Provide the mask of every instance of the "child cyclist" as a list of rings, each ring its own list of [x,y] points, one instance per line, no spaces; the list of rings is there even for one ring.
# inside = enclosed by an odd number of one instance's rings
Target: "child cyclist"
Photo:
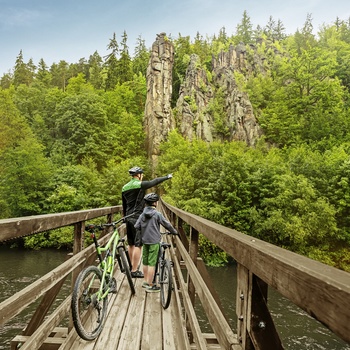
[[[145,207],[142,214],[140,215],[135,224],[135,228],[141,230],[141,238],[143,246],[143,254],[142,259],[145,282],[143,283],[143,287],[146,288],[146,292],[160,292],[160,287],[156,285],[153,285],[153,280],[156,266],[158,259],[158,254],[161,240],[160,225],[161,225],[172,234],[177,234],[176,229],[171,224],[156,208],[159,197],[156,193],[149,193],[144,197]]]

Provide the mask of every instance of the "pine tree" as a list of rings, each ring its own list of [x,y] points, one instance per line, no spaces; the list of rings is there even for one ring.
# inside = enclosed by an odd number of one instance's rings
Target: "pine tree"
[[[44,86],[49,87],[51,83],[51,78],[52,78],[47,66],[43,58],[41,58],[38,64],[38,67],[36,75],[36,79],[41,82]]]
[[[149,59],[150,55],[148,50],[146,49],[145,40],[141,38],[141,36],[140,35],[137,39],[136,45],[134,53],[134,57],[132,63],[132,72],[137,75],[140,73],[144,76],[146,76],[147,66],[148,68]]]
[[[94,88],[96,89],[100,89],[103,87],[102,64],[103,61],[101,56],[99,55],[97,51],[95,51],[93,55],[91,55],[88,62],[89,70],[89,81]]]
[[[22,84],[29,85],[32,81],[32,76],[31,69],[25,62],[24,63],[22,50],[20,50],[20,52],[16,59],[14,71],[14,83],[15,87],[17,87]]]
[[[241,23],[237,25],[237,27],[236,34],[239,40],[240,41],[246,44],[251,42],[252,41],[253,33],[253,28],[250,17],[248,15],[247,11],[244,11],[243,16]]]
[[[123,83],[132,80],[131,58],[129,54],[129,52],[127,44],[127,36],[126,31],[124,31],[122,37],[120,53],[120,58],[118,62],[118,82],[122,84]]]
[[[109,43],[107,47],[108,50],[111,50],[111,53],[106,56],[105,59],[105,65],[107,70],[106,89],[107,90],[112,90],[117,85],[118,81],[118,61],[119,47],[118,43],[116,39],[116,35],[117,34],[113,33],[113,36]]]

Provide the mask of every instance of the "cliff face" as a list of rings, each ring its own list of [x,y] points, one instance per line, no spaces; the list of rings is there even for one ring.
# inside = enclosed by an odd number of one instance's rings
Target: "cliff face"
[[[172,111],[170,105],[172,89],[173,46],[171,42],[167,41],[164,32],[158,36],[152,47],[152,52],[147,73],[147,98],[145,114],[145,127],[147,135],[147,148],[149,156],[154,162],[159,152],[159,143],[166,140],[169,131],[177,127],[181,134],[190,140],[197,138],[210,142],[214,140],[243,141],[250,145],[254,146],[262,133],[254,115],[252,106],[246,93],[240,91],[235,78],[234,73],[250,74],[255,68],[247,62],[245,45],[239,44],[236,48],[231,46],[228,52],[222,52],[212,59],[212,70],[209,74],[201,67],[198,56],[192,55],[186,72],[186,76],[179,92],[179,97],[176,104],[176,108]],[[176,124],[174,118],[176,114]]]

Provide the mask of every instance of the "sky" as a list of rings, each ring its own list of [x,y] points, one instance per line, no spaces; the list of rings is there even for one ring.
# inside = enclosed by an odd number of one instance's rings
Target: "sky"
[[[246,10],[254,29],[259,25],[265,27],[271,15],[276,22],[280,19],[286,29],[286,34],[292,34],[303,26],[309,13],[311,17],[315,35],[322,24],[332,25],[338,16],[342,20],[348,20],[350,16],[350,0],[185,0],[79,0],[0,0],[0,76],[13,70],[16,59],[22,49],[24,62],[33,61],[36,66],[42,57],[48,66],[61,60],[71,63],[76,63],[82,58],[88,59],[96,50],[102,57],[108,54],[107,46],[114,32],[119,43],[125,30],[128,40],[129,54],[133,55],[137,40],[140,36],[145,41],[147,48],[151,47],[157,35],[162,32],[175,39],[179,36],[190,36],[192,40],[198,31],[203,37],[217,35],[224,26],[228,35],[235,34],[237,26],[241,21]]]

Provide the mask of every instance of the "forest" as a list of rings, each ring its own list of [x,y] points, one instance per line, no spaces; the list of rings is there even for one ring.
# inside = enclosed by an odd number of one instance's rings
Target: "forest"
[[[224,27],[216,34],[204,37],[199,33],[193,38],[187,36],[169,37],[175,48],[172,103],[174,108],[191,54],[198,54],[203,68],[210,72],[212,57],[241,42],[254,45],[265,54],[264,70],[248,75],[236,75],[240,88],[248,94],[263,135],[253,148],[241,142],[185,140],[175,128],[161,147],[161,153],[155,172],[147,159],[143,123],[146,94],[146,72],[151,52],[139,36],[132,55],[129,50],[127,32],[123,32],[119,41],[114,33],[107,43],[108,55],[102,58],[97,51],[75,63],[60,61],[48,67],[43,59],[36,63],[24,58],[25,53],[19,52],[12,71],[3,75],[0,80],[0,219],[77,210],[121,204],[121,187],[129,180],[128,169],[136,164],[146,169],[146,179],[153,172],[160,175],[174,173],[173,179],[164,183],[162,189],[166,201],[178,207],[244,233],[350,272],[350,99],[350,21],[337,18],[331,24],[325,24],[314,33],[311,14],[307,14],[304,27],[287,36],[282,22],[271,17],[266,25],[253,26],[248,14],[244,12],[240,23],[236,25],[234,34],[229,35]],[[10,245],[22,245],[27,248],[71,248],[72,234],[70,227],[29,237]],[[228,257],[201,237],[201,254],[206,263],[212,265],[226,264]],[[211,108],[213,114],[222,112],[219,103]]]

